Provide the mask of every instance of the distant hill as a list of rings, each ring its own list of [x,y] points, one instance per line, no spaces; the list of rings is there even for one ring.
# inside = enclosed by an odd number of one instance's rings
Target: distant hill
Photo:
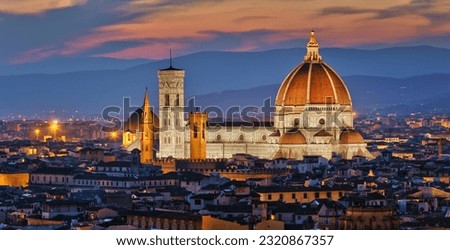
[[[104,107],[111,105],[121,105],[123,97],[131,97],[133,105],[141,105],[144,88],[148,85],[152,104],[157,104],[157,70],[168,66],[167,60],[146,63],[124,69],[116,69],[104,70],[112,67],[102,63],[88,68],[99,68],[103,70],[88,70],[54,74],[0,75],[0,118],[8,113],[37,114],[51,110],[68,113],[78,110],[83,113],[99,114]],[[422,46],[373,50],[337,49],[321,49],[324,60],[336,70],[346,80],[356,107],[362,109],[380,108],[422,100],[433,101],[436,94],[449,93],[450,73],[450,50],[445,49]],[[305,49],[281,49],[261,52],[205,52],[174,58],[174,66],[186,69],[186,98],[196,95],[202,104],[226,106],[230,104],[246,102],[256,105],[261,105],[261,98],[275,95],[279,85],[290,70],[302,61]],[[134,65],[136,61],[126,62]],[[120,67],[124,67],[127,63],[122,63]],[[250,92],[245,90],[254,88]],[[65,65],[60,70],[66,69]]]
[[[120,59],[100,57],[56,57],[46,60],[37,62],[22,64],[4,65],[0,65],[0,75],[17,75],[38,73],[45,74],[55,74],[80,71],[114,70],[120,70],[125,69],[145,63],[154,62],[154,60],[142,59]]]
[[[450,113],[450,104],[449,100],[450,92],[450,74],[433,74],[406,78],[398,78],[367,76],[348,76],[344,78],[351,95],[353,103],[354,109],[365,113],[373,111],[380,112],[393,112],[398,108],[402,108],[397,112],[406,113],[414,111],[419,111],[427,113],[434,112],[441,112]],[[195,102],[197,106],[206,107],[215,103],[221,108],[226,110],[229,107],[237,105],[242,107],[249,106],[255,106],[259,107],[263,105],[263,101],[269,97],[273,105],[280,84],[273,84],[242,90],[230,90],[195,96]]]

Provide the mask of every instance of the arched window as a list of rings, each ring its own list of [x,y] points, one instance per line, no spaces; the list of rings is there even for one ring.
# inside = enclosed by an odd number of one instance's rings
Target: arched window
[[[171,95],[167,94],[165,96],[165,106],[170,106],[170,96]]]
[[[176,107],[180,106],[179,95],[178,93],[176,96],[175,102],[175,106],[178,106]]]
[[[195,122],[193,128],[194,132],[193,130],[194,138],[198,138],[198,124],[196,123]]]

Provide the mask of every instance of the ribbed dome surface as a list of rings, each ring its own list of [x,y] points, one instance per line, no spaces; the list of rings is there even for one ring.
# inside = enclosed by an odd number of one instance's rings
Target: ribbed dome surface
[[[360,133],[354,130],[349,130],[347,131],[343,131],[340,136],[340,144],[358,144],[365,143],[363,138]]]
[[[307,46],[307,53],[303,62],[301,63],[290,72],[284,80],[280,87],[277,95],[275,104],[279,106],[298,106],[310,104],[334,104],[351,105],[351,99],[347,88],[344,82],[334,70],[328,65],[322,61],[322,57],[319,55],[318,44],[314,37],[314,33],[312,31],[310,41]]]
[[[281,85],[276,100],[276,105],[295,106],[310,104],[334,104],[351,105],[350,95],[344,83],[331,67],[324,63],[316,63],[304,62],[299,65],[289,74]]]
[[[296,132],[288,132],[282,135],[279,142],[281,144],[307,144],[305,136],[299,131],[294,131]]]

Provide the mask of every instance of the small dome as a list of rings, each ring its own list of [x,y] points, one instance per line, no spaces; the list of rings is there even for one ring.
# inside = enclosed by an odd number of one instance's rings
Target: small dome
[[[280,139],[279,144],[307,144],[305,136],[299,131],[295,131],[297,132],[288,132],[282,135]]]
[[[124,124],[124,131],[136,132],[139,128],[139,127],[142,122],[143,113],[143,109],[142,108],[138,108],[137,110],[132,113],[128,119]],[[153,122],[153,127],[155,132],[159,130],[159,119],[157,115],[152,111],[151,111]]]
[[[277,94],[275,104],[278,106],[299,106],[311,104],[332,104],[351,105],[351,100],[349,92],[344,82],[341,78],[330,66],[323,62],[319,52],[319,46],[312,31],[310,40],[307,46],[307,53],[303,61],[288,74],[281,85]]]
[[[360,144],[365,143],[363,138],[360,133],[354,130],[349,130],[347,131],[343,131],[340,136],[340,144]]]

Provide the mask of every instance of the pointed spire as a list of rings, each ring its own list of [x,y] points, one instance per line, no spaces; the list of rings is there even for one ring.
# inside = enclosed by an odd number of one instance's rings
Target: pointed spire
[[[148,88],[146,85],[144,100],[143,107],[150,106],[150,104],[148,94]]]
[[[319,45],[315,37],[315,33],[314,30],[311,30],[309,42],[307,44],[307,53],[304,58],[305,61],[315,62],[319,62],[322,61],[322,58],[319,53]]]

